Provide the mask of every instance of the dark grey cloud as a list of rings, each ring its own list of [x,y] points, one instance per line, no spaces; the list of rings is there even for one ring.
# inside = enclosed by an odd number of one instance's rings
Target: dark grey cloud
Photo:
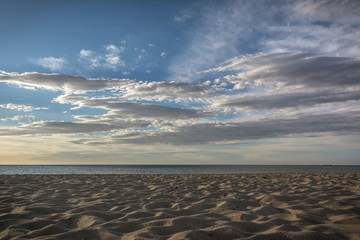
[[[22,135],[45,134],[73,134],[82,133],[105,132],[129,128],[142,128],[147,127],[150,123],[143,121],[120,121],[120,120],[113,124],[95,123],[73,122],[58,122],[60,121],[35,122],[31,124],[28,124],[17,127],[0,127],[0,135]]]
[[[117,115],[122,116],[138,118],[148,118],[171,119],[179,119],[200,118],[204,118],[214,116],[214,114],[210,112],[202,111],[204,110],[187,109],[170,107],[159,105],[150,104],[134,103],[127,103],[122,102],[118,103],[108,103],[104,106],[112,110],[113,113],[117,113]]]
[[[355,112],[321,114],[300,116],[295,118],[265,119],[256,121],[225,123],[202,123],[176,127],[170,131],[142,132],[141,131],[122,134],[113,137],[112,141],[116,143],[149,144],[161,144],[186,145],[197,144],[222,143],[244,141],[251,139],[262,139],[284,137],[295,134],[304,134],[325,133],[330,132],[333,134],[356,134],[360,132],[360,111],[353,111]]]
[[[360,61],[354,58],[334,57],[322,56],[306,53],[281,53],[277,54],[261,54],[234,58],[226,64],[226,66],[210,70],[211,71],[233,71],[238,72],[238,81],[260,81],[266,84],[277,83],[281,82],[287,85],[299,85],[313,88],[322,87],[347,86],[356,85],[360,85]]]
[[[233,98],[223,102],[220,106],[227,106],[245,108],[261,110],[285,108],[303,106],[311,106],[319,104],[339,102],[344,102],[354,100],[360,100],[360,91],[356,91],[336,92],[328,90],[327,91],[305,92],[284,93],[284,94],[257,95],[245,97],[237,98]]]
[[[331,87],[335,85],[356,85],[360,84],[360,62],[358,59],[342,58],[338,57],[314,56],[313,57],[303,58],[299,58],[291,62],[286,62],[278,63],[278,67],[274,69],[276,71],[281,74],[269,74],[270,76],[278,79],[290,85],[305,85],[311,87]]]

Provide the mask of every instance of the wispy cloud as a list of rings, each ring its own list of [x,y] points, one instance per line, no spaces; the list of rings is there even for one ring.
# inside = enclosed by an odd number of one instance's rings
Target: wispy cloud
[[[358,13],[360,10],[360,2],[351,0],[338,1],[314,0],[308,0],[306,1],[296,1],[290,4],[287,9],[288,13],[287,24],[268,26],[268,31],[272,32],[272,38],[263,39],[263,43],[266,51],[275,52],[301,51],[325,54],[329,56],[352,57],[358,57],[360,54],[360,29],[359,25],[360,17]]]
[[[189,20],[194,17],[195,12],[188,8],[183,10],[182,9],[181,13],[178,14],[174,16],[174,21],[179,23],[188,21]]]
[[[293,10],[293,18],[300,19],[306,21],[329,21],[331,22],[336,21],[347,22],[358,21],[359,19],[360,4],[359,1],[349,0],[336,1],[320,0],[307,0],[305,1],[298,1],[294,2],[292,10]]]
[[[194,24],[192,29],[188,31],[187,36],[188,43],[184,46],[181,54],[171,60],[169,68],[169,79],[182,82],[195,82],[209,77],[203,73],[205,69],[214,67],[229,58],[242,54],[253,54],[254,51],[268,53],[304,52],[334,57],[360,57],[360,29],[359,25],[360,19],[358,14],[360,7],[359,1],[348,0],[344,1],[310,1],[289,1],[285,2],[263,1],[258,2],[244,1],[226,1],[226,3],[208,6],[201,9],[198,21]]]
[[[205,69],[217,66],[221,62],[231,57],[236,56],[242,52],[251,52],[256,45],[263,31],[265,26],[273,21],[270,16],[274,15],[280,10],[274,10],[274,6],[265,1],[256,2],[246,1],[227,1],[220,4],[211,4],[198,10],[199,15],[191,30],[187,32],[187,38],[188,42],[183,48],[182,53],[178,56],[171,60],[169,68],[169,79],[182,82],[196,82],[204,76],[201,74]],[[255,20],[253,16],[257,16]]]

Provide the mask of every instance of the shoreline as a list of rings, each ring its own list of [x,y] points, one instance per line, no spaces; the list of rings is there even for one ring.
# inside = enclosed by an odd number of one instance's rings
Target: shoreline
[[[238,174],[84,174],[0,175],[0,239],[34,238],[39,239],[194,239],[360,239],[360,173],[241,173]]]
[[[70,174],[84,174],[88,175],[99,174],[114,175],[121,174],[193,174],[235,174],[258,173],[339,173],[360,173],[360,165],[330,165],[326,166],[322,165],[0,165],[0,173],[5,175],[20,174],[20,175],[27,174],[35,175],[50,174],[59,174],[63,175]]]

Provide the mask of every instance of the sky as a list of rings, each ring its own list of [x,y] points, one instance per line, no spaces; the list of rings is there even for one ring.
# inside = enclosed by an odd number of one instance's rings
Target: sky
[[[129,1],[55,0],[2,0],[0,11],[0,164],[360,164],[360,0],[261,0],[215,1],[133,0]]]

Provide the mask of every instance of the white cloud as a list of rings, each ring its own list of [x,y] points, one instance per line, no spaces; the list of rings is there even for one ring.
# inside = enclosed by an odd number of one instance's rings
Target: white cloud
[[[186,102],[189,101],[202,102],[206,101],[206,98],[210,96],[214,96],[215,92],[210,89],[209,85],[205,84],[192,84],[188,83],[166,82],[136,82],[122,89],[122,95],[124,99],[134,100],[139,99],[150,101],[156,101],[160,102],[165,101]]]
[[[0,108],[9,109],[19,111],[28,112],[36,110],[40,110],[49,109],[46,107],[35,107],[26,105],[22,105],[10,103],[6,104],[4,104],[0,105]]]
[[[66,59],[61,57],[60,58],[50,57],[45,57],[43,58],[39,58],[35,60],[33,60],[33,62],[45,68],[49,69],[53,71],[57,71],[62,70],[67,63]]]
[[[164,58],[167,56],[167,53],[165,52],[163,52],[159,55]]]
[[[19,73],[3,73],[0,77],[0,82],[5,82],[18,85],[22,87],[28,87],[43,88],[51,90],[60,90],[68,92],[78,92],[95,91],[99,91],[111,88],[116,88],[133,81],[126,79],[114,79],[110,80],[94,79],[87,79],[82,77],[66,75],[54,74],[27,73],[17,74]]]
[[[105,60],[107,64],[103,65],[106,66],[108,66],[114,69],[115,69],[120,66],[125,66],[125,62],[120,58],[120,53],[124,51],[126,47],[122,47],[120,48],[112,44],[111,45],[107,45],[106,48],[107,53],[105,55]]]
[[[1,117],[0,121],[6,122],[11,121],[20,121],[24,119],[28,119],[26,120],[30,121],[35,119],[35,116],[33,115],[16,115],[12,117],[2,118]]]
[[[94,53],[93,51],[89,50],[81,49],[81,50],[79,54],[80,57],[84,58],[91,57]]]
[[[113,44],[109,44],[109,45],[104,46],[104,52],[98,53],[94,51],[82,49],[79,54],[79,60],[83,65],[83,66],[87,68],[94,69],[101,68],[112,69],[116,71],[125,66],[125,61],[122,59],[121,54],[126,50],[125,46],[117,46]]]

